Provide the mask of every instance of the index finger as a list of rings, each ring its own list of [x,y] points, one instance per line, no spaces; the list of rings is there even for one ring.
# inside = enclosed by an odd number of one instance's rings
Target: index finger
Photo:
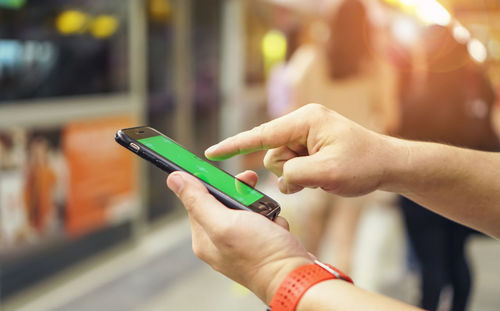
[[[298,118],[295,112],[260,125],[248,131],[242,132],[234,136],[230,137],[215,145],[209,148],[205,152],[205,156],[211,160],[223,160],[239,154],[244,154],[254,152],[260,150],[266,150],[275,148],[292,143],[300,142],[305,143],[307,131],[304,131],[304,118]]]

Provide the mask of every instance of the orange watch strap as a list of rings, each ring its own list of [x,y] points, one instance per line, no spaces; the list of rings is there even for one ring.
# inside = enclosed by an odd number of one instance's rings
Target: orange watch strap
[[[341,279],[353,283],[351,279],[339,270],[332,266],[315,260],[315,263],[302,266],[297,268],[287,275],[287,277],[283,280],[271,301],[268,311],[295,311],[296,308],[300,300],[307,290],[314,285],[325,280],[336,279]]]

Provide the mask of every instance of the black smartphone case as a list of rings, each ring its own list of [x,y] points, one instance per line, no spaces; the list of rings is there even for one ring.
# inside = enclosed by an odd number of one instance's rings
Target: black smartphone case
[[[234,209],[252,211],[260,214],[272,220],[280,213],[280,207],[276,202],[264,194],[263,198],[257,202],[249,206],[246,206],[235,200],[230,197],[216,188],[195,176],[199,180],[204,184],[210,193],[222,203],[228,207]],[[120,130],[115,135],[115,141],[124,147],[148,161],[169,174],[175,171],[181,171],[186,172],[184,169],[158,155],[147,148],[141,148],[137,149],[133,147],[134,145],[139,146],[143,146]],[[191,173],[187,172],[187,173],[192,175]]]

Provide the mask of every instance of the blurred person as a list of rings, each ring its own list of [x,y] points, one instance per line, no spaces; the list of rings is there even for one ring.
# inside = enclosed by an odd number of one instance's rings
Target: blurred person
[[[398,133],[403,138],[441,142],[480,150],[499,151],[499,141],[494,132],[491,122],[491,113],[495,98],[493,90],[484,74],[469,56],[466,46],[457,42],[454,38],[451,30],[445,27],[432,25],[423,33],[422,42],[425,64],[416,65],[413,72],[405,72],[402,77],[400,90],[401,108],[401,121]],[[400,197],[400,203],[407,229],[409,240],[420,265],[421,293],[420,307],[429,310],[438,310],[441,294],[449,284],[453,291],[451,311],[460,311],[466,309],[471,287],[471,274],[465,250],[466,241],[471,231],[465,227],[425,209],[418,204],[405,197]],[[417,82],[412,77],[416,74],[423,75],[423,79]],[[415,72],[423,69],[423,72]]]
[[[237,155],[267,149],[266,167],[280,178],[279,188],[284,193],[292,193],[308,187],[316,187],[342,196],[354,196],[366,194],[378,189],[402,194],[440,214],[496,237],[500,238],[500,182],[497,176],[497,169],[500,165],[499,153],[475,151],[433,143],[408,141],[375,133],[318,104],[304,106],[296,111],[248,131],[233,136],[208,149],[205,153],[210,160],[222,160]],[[252,212],[228,209],[214,198],[200,182],[186,173],[176,172],[168,175],[167,184],[183,202],[190,218],[193,252],[216,270],[253,291],[265,304],[271,304],[270,310],[417,310],[415,308],[377,294],[371,293],[345,282],[348,278],[337,271],[336,275],[319,262],[290,234],[286,220],[280,217],[273,221]],[[255,185],[259,176],[248,170],[237,177],[251,185]],[[322,278],[306,277],[307,272],[312,270],[326,275]]]
[[[295,25],[285,30],[285,36],[287,40],[287,48],[285,60],[273,66],[270,71],[267,84],[268,106],[268,115],[274,118],[281,116],[287,113],[290,108],[290,104],[292,99],[292,84],[289,78],[290,76],[290,71],[293,71],[290,62],[291,57],[299,46],[299,38],[301,30],[301,26]]]
[[[29,152],[28,163],[26,171],[26,181],[25,185],[24,196],[26,211],[30,226],[39,234],[45,233],[56,214],[54,193],[56,189],[56,175],[49,163],[49,146],[47,140],[42,137],[36,137],[29,143]]]
[[[276,21],[277,27],[286,39],[286,51],[284,60],[273,65],[270,70],[267,85],[268,113],[271,118],[275,118],[286,114],[290,109],[292,98],[292,81],[291,76],[293,76],[294,68],[290,61],[292,57],[295,53],[306,40],[304,34],[307,30],[307,23],[304,16],[300,16],[294,11],[299,9],[291,3],[271,0],[274,6],[275,17],[272,19]]]
[[[23,146],[18,145],[24,142],[25,135],[24,131],[12,131],[10,135],[6,134],[0,134],[0,246],[19,243],[29,238],[32,231],[29,227],[23,198],[24,178],[22,167],[25,156],[19,151],[24,151]]]
[[[309,102],[318,102],[371,129],[382,132],[391,127],[395,121],[395,75],[383,60],[378,57],[378,34],[369,17],[367,9],[361,0],[346,0],[341,2],[328,18],[329,38],[325,43],[316,45],[309,44],[299,47],[290,60],[287,70],[290,82],[290,97],[286,112],[292,111]],[[353,250],[362,207],[375,197],[364,197],[353,199],[345,199],[317,190],[307,190],[303,194],[311,204],[301,216],[304,229],[301,234],[303,242],[311,253],[318,254],[324,241],[332,240],[331,246],[324,251],[333,251],[334,260],[341,269],[349,273],[351,269]],[[277,104],[270,97],[272,106]]]

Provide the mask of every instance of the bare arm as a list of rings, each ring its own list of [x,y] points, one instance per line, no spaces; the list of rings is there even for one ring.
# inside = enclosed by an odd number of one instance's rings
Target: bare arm
[[[496,153],[475,151],[433,143],[415,142],[399,140],[390,142],[395,150],[391,159],[388,163],[388,173],[381,188],[390,191],[400,193],[420,204],[444,216],[500,239],[500,154]]]
[[[357,310],[385,311],[387,310],[410,311],[422,310],[387,297],[360,289],[345,282],[337,280],[332,280],[319,283],[307,291],[299,303],[296,311],[334,311]]]

